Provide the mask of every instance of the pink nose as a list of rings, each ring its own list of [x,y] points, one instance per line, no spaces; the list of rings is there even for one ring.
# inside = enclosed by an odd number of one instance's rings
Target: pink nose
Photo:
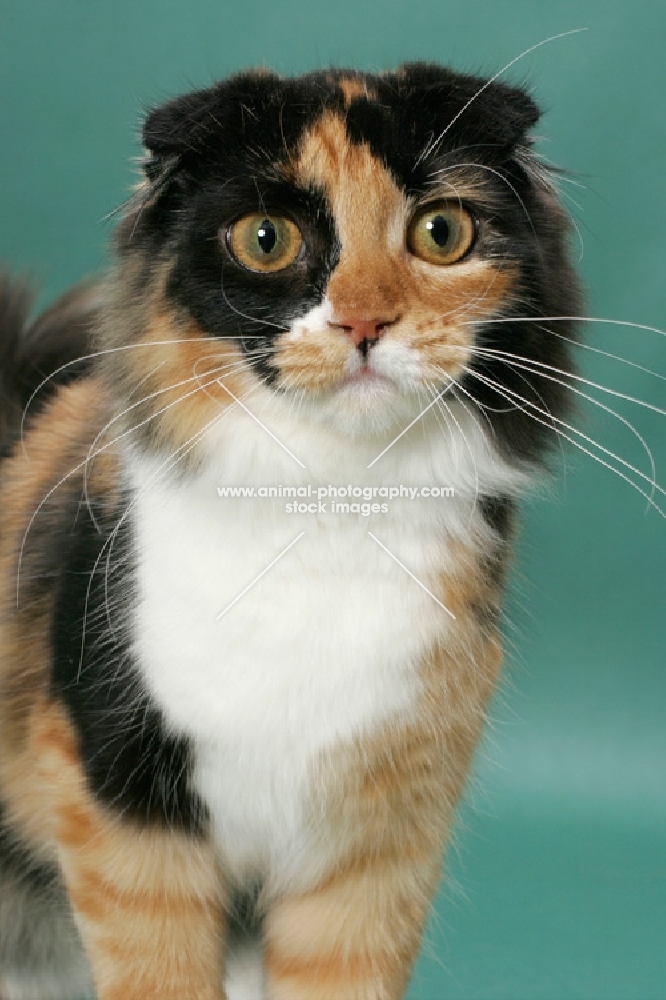
[[[382,336],[386,329],[394,323],[397,317],[385,318],[362,319],[352,316],[345,316],[335,320],[332,324],[346,333],[350,338],[353,344],[357,346],[364,342],[374,343]]]

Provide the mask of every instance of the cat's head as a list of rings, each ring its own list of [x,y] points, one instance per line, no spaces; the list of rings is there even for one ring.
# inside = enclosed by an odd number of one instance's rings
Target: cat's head
[[[170,102],[150,113],[144,125],[145,180],[119,228],[117,290],[106,327],[109,343],[175,341],[158,348],[117,353],[114,364],[129,394],[141,379],[155,394],[148,404],[154,439],[174,440],[195,433],[235,398],[270,393],[303,416],[356,436],[391,433],[420,412],[436,394],[477,413],[506,455],[534,460],[544,448],[550,421],[566,410],[567,388],[542,366],[569,372],[568,325],[560,322],[554,335],[540,319],[577,313],[577,284],[567,256],[567,226],[546,169],[533,157],[529,132],[539,117],[535,104],[524,91],[431,65],[412,64],[379,76],[346,71],[318,72],[293,80],[262,72],[246,73]]]

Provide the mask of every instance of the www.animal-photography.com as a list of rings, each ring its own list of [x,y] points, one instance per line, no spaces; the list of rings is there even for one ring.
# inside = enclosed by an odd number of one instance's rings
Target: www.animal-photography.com
[[[664,1000],[666,996],[666,583],[666,249],[664,7],[659,1],[385,0],[113,3],[3,4],[0,67],[4,88],[0,252],[0,1000]]]

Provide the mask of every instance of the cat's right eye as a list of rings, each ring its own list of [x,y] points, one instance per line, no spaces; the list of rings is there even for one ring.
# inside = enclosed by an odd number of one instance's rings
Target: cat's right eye
[[[228,248],[233,257],[246,268],[255,272],[266,273],[282,270],[296,261],[303,251],[304,245],[301,233],[296,224],[286,217],[261,213],[251,213],[239,219],[226,230],[226,239]]]

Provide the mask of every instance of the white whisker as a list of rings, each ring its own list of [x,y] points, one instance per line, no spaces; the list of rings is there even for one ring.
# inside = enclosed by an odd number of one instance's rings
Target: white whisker
[[[193,395],[201,389],[198,388],[182,396],[143,420],[138,424],[127,429],[110,441],[105,443],[92,455],[88,454],[85,459],[78,463],[47,492],[33,512],[26,527],[21,544],[17,564],[17,578],[16,593],[17,607],[19,606],[20,580],[23,556],[27,537],[37,516],[44,505],[55,492],[74,474],[85,467],[89,462],[121,440],[137,430],[167,410]],[[209,384],[214,384],[218,378],[212,378]]]
[[[645,373],[661,380],[666,381],[666,376],[652,370],[642,365],[597,347],[576,340],[563,334],[558,331],[541,325],[537,323],[537,328],[570,344],[577,348],[588,350],[637,369]]]
[[[535,404],[490,378],[470,368],[470,374],[492,388],[498,393],[536,422],[548,427],[576,447],[627,482],[648,501],[649,505],[653,507],[662,517],[666,518],[666,514],[647,493],[629,477],[559,428],[554,429],[551,422],[538,417],[531,410],[543,414],[542,410]],[[643,478],[651,482],[647,476],[613,453],[559,418],[551,417],[559,424],[566,427],[571,432],[579,435],[598,449]],[[526,411],[525,406],[531,408]]]
[[[599,408],[610,414],[626,426],[638,440],[646,452],[651,466],[652,476],[647,478],[652,486],[651,498],[653,497],[655,489],[660,489],[656,483],[656,468],[652,452],[644,439],[635,427],[624,417],[589,394],[569,384],[562,379],[557,378],[531,366],[508,358],[515,356],[508,355],[504,362],[515,368],[521,369],[563,386],[572,392],[580,396]],[[528,382],[531,389],[539,395],[533,384]],[[491,355],[496,357],[498,352],[493,351]],[[481,353],[486,353],[485,349],[481,349]],[[583,434],[578,430],[577,433]]]
[[[666,417],[666,410],[632,396],[610,388],[579,375],[533,359],[528,357],[514,354],[496,348],[474,347],[475,352],[501,356],[530,364],[540,369],[550,370],[562,375],[566,378],[581,382],[601,391],[648,409]]]
[[[478,501],[480,490],[480,480],[477,462],[473,450],[465,433],[451,408],[442,397],[438,389],[437,392],[438,408],[444,407],[447,413],[457,428],[466,446],[472,462],[475,483],[474,496],[469,520],[470,524],[474,518]],[[453,383],[454,381],[451,377],[449,382]]]
[[[482,322],[490,324],[523,323],[570,322],[582,322],[606,324],[637,329],[658,334],[666,337],[666,331],[656,327],[624,320],[619,320],[601,317],[563,315],[555,316],[539,316],[503,317],[491,318]],[[479,321],[467,321],[464,325],[479,326]]]
[[[105,349],[80,356],[61,365],[43,379],[31,394],[23,410],[20,428],[20,438],[25,458],[29,462],[29,457],[25,449],[24,438],[25,421],[30,407],[34,399],[49,381],[73,365],[100,357],[124,351],[136,349],[187,343],[204,343],[207,339],[214,340],[203,336],[188,338],[179,338],[122,345],[117,347]],[[227,335],[216,335],[215,340],[239,340],[239,334],[231,334]],[[263,335],[245,335],[245,339],[265,339]]]
[[[416,161],[415,166],[419,165],[423,160],[433,152],[453,125],[470,106],[487,88],[516,63],[530,53],[547,44],[565,37],[586,31],[586,28],[577,28],[553,35],[546,38],[526,49],[511,60],[481,86],[477,91],[456,114],[436,139],[428,143]]]
[[[113,416],[98,433],[90,446],[84,466],[83,477],[83,495],[91,518],[98,532],[100,530],[90,504],[88,496],[88,466],[101,451],[95,451],[96,444],[108,429],[134,409],[143,405],[153,398],[195,381],[199,384],[190,392],[179,397],[175,400],[158,410],[143,422],[134,426],[131,431],[137,430],[147,422],[156,418],[184,399],[189,398],[202,388],[200,376],[195,374],[187,378],[155,391],[132,404]],[[226,365],[213,369],[214,377],[209,384],[213,384],[221,371],[231,367],[238,366],[243,363],[243,359],[238,359]],[[108,448],[130,432],[126,431],[108,443]]]

